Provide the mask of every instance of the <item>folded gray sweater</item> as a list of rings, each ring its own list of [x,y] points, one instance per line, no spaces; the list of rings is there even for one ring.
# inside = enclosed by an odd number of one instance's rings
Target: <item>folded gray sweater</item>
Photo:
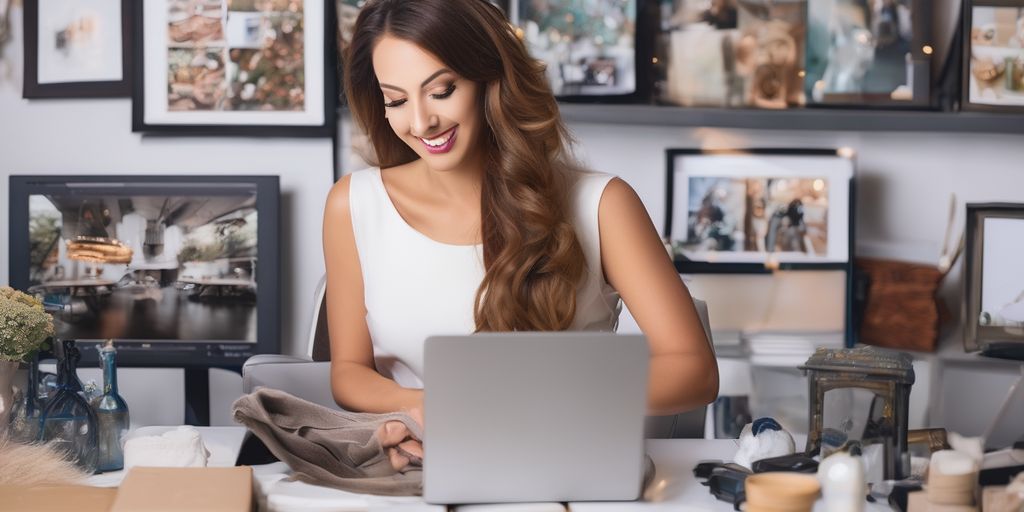
[[[397,496],[422,494],[422,468],[417,464],[411,464],[398,472],[394,469],[376,434],[379,427],[389,421],[402,421],[416,439],[423,439],[420,425],[406,414],[396,413],[383,414],[357,413],[332,409],[306,401],[279,390],[260,388],[238,399],[233,406],[233,416],[236,422],[243,424],[265,443],[269,451],[290,467],[298,478],[311,483],[329,486],[352,492]]]

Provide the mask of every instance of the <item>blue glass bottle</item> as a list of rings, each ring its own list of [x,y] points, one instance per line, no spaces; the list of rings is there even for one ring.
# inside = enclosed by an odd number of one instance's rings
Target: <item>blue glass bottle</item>
[[[60,388],[46,406],[40,417],[39,442],[53,442],[57,449],[67,452],[79,467],[90,474],[96,471],[98,459],[98,425],[96,416],[91,407],[81,394],[82,387],[77,375],[77,365],[81,356],[73,340],[63,340],[60,345],[58,376]]]
[[[112,340],[107,340],[105,344],[97,347],[100,358],[100,364],[103,370],[103,394],[93,400],[92,405],[97,417],[99,442],[98,471],[111,471],[123,469],[123,449],[121,441],[123,437],[129,430],[129,411],[126,402],[118,393],[117,380],[116,353]]]

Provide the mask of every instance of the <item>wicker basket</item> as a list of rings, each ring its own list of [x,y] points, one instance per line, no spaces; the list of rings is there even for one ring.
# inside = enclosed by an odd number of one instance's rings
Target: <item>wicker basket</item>
[[[920,264],[865,258],[857,258],[855,264],[862,286],[862,307],[859,342],[903,350],[934,351],[938,340],[940,323],[945,311],[937,296],[938,287],[944,276],[936,267]]]

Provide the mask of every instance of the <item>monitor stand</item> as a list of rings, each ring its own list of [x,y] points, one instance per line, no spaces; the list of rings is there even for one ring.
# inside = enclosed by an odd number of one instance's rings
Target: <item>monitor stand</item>
[[[210,381],[209,372],[212,367],[184,367],[185,424],[195,426],[210,426],[211,422],[210,405]],[[242,375],[242,366],[218,367]]]
[[[185,424],[196,426],[210,426],[210,403],[209,394],[210,390],[209,373],[209,368],[203,367],[185,367],[184,372]]]

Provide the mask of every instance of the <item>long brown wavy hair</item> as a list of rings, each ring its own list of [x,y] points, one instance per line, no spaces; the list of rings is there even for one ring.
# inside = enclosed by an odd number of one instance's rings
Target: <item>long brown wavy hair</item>
[[[578,168],[569,149],[570,141],[541,63],[531,58],[500,10],[485,0],[370,0],[361,11],[344,58],[344,86],[355,121],[368,135],[381,168],[402,165],[420,157],[392,131],[385,119],[384,100],[372,64],[372,51],[385,34],[413,43],[436,56],[457,74],[482,86],[481,106],[486,122],[485,170],[482,184],[481,213],[485,275],[476,294],[474,315],[477,331],[565,330],[571,326],[576,312],[576,292],[585,271],[585,258],[572,224],[568,191]]]

